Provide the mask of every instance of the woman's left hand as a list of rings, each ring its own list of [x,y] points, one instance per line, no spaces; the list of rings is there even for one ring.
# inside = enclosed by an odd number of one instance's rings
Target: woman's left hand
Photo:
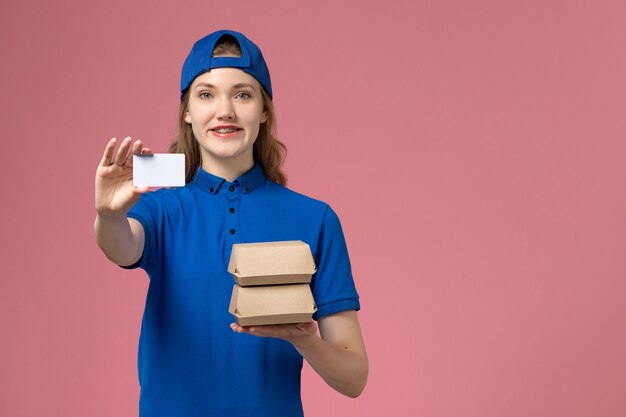
[[[241,326],[236,323],[231,323],[230,327],[234,332],[250,334],[261,337],[272,337],[282,339],[290,342],[294,345],[307,339],[311,336],[316,334],[318,327],[314,320],[312,320],[306,323],[269,325],[249,326]]]

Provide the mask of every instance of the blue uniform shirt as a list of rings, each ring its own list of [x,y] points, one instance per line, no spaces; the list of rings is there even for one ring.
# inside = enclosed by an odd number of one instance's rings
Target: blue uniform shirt
[[[144,251],[139,263],[126,268],[142,267],[148,274],[150,279],[139,342],[138,367],[141,390],[139,403],[140,417],[182,417],[217,416],[294,417],[303,415],[300,393],[302,357],[288,341],[231,332],[229,325],[236,320],[228,311],[234,280],[227,268],[233,243],[291,240],[302,240],[310,245],[317,268],[310,284],[318,309],[313,319],[342,311],[360,308],[358,295],[354,284],[346,245],[339,219],[328,204],[297,193],[266,178],[260,165],[256,162],[253,168],[231,183],[198,168],[192,182],[183,187],[144,193],[127,215],[142,223],[145,233]]]

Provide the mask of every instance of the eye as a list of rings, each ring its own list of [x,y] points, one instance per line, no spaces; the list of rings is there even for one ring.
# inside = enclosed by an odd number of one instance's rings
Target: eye
[[[240,97],[244,99],[248,99],[252,97],[251,96],[248,92],[241,92],[239,93],[238,93],[237,97]]]
[[[204,98],[205,94],[206,95],[210,96],[210,93],[206,92],[203,92],[199,94],[200,99],[201,98]]]

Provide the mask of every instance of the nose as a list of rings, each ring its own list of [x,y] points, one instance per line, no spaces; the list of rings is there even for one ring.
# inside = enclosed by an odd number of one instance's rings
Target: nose
[[[233,119],[235,115],[233,103],[228,99],[221,99],[218,105],[217,114],[218,119]]]

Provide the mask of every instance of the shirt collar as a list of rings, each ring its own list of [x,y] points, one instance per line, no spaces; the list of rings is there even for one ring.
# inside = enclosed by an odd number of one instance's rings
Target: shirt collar
[[[237,183],[241,186],[244,193],[249,193],[265,182],[266,178],[262,168],[258,162],[255,162],[253,167],[233,181],[233,184]],[[216,194],[223,183],[228,182],[223,178],[219,177],[209,173],[200,166],[198,166],[194,175],[192,182],[212,194]]]

